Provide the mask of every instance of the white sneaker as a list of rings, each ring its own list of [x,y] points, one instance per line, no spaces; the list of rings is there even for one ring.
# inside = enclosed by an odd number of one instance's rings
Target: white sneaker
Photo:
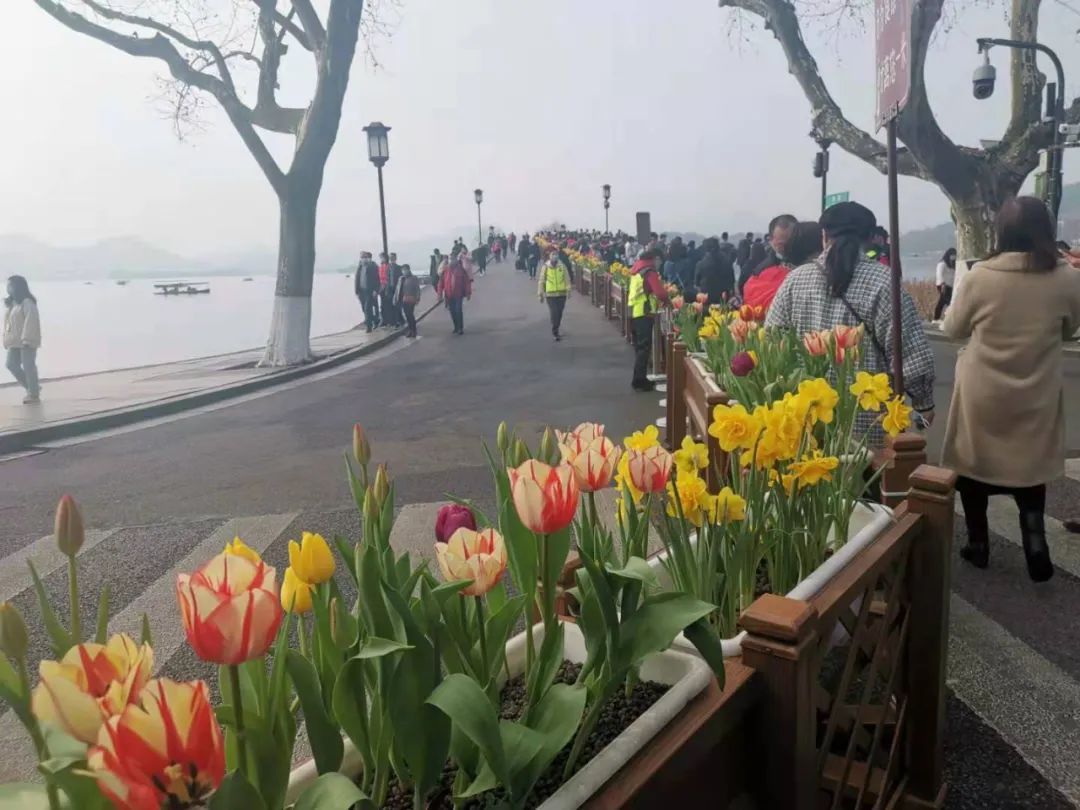
[[[27,395],[23,400],[23,404],[36,404],[40,402],[40,396],[33,396]]]

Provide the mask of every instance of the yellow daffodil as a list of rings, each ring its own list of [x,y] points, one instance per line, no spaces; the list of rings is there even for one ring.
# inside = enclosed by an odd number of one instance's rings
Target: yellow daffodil
[[[679,473],[674,484],[668,483],[668,489],[667,515],[678,518],[680,505],[682,514],[692,525],[700,527],[703,521],[704,514],[703,510],[709,505],[709,497],[706,482],[697,475],[696,471],[687,474]]]
[[[327,581],[333,576],[335,569],[335,560],[327,542],[321,535],[303,531],[301,543],[291,540],[288,546],[290,567],[301,580],[310,585],[317,585]]]
[[[746,501],[729,487],[725,486],[716,496],[708,496],[706,508],[706,513],[711,523],[722,523],[744,521],[746,514]]]
[[[712,319],[706,319],[703,324],[699,327],[698,334],[699,338],[711,338],[719,336],[719,329],[716,324]]]
[[[636,431],[631,436],[624,439],[624,445],[627,450],[644,450],[659,445],[659,435],[658,428],[654,425],[650,425],[640,431]]]
[[[907,429],[911,424],[910,416],[912,409],[904,403],[903,398],[898,396],[889,401],[886,405],[886,412],[882,420],[883,429],[891,436],[895,436]]]
[[[227,554],[242,557],[257,565],[261,560],[260,554],[248,546],[237,536],[225,546],[224,551]]]
[[[734,405],[717,405],[713,412],[713,420],[708,429],[709,434],[717,439],[722,449],[727,453],[740,448],[752,448],[762,429],[762,423],[756,410],[753,415],[747,412],[744,406],[738,404]]]
[[[302,580],[290,566],[286,569],[280,593],[281,605],[286,611],[297,614],[303,614],[312,610],[312,596],[314,588]]]
[[[891,398],[892,394],[887,373],[880,373],[872,375],[864,371],[859,371],[856,376],[855,382],[850,386],[851,393],[857,397],[859,406],[866,411],[879,411],[881,406]]]
[[[696,442],[689,436],[685,436],[682,441],[681,448],[673,454],[676,467],[680,475],[687,474],[696,474],[697,470],[706,468],[708,464],[708,452],[706,444]]]
[[[798,481],[800,487],[817,485],[821,480],[832,481],[832,472],[836,470],[839,465],[839,458],[832,456],[825,456],[819,451],[815,451],[812,455],[806,456],[800,461],[791,464],[789,469]]]
[[[818,422],[829,424],[833,421],[835,407],[839,401],[839,395],[833,387],[823,378],[817,378],[804,381],[798,386],[798,395],[802,400],[807,409],[807,416],[812,426]]]

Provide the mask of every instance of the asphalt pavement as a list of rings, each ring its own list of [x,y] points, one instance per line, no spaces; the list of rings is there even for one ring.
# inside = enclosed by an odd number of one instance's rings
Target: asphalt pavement
[[[430,555],[434,512],[450,492],[492,510],[492,485],[480,442],[493,442],[498,423],[505,419],[534,440],[545,426],[567,427],[587,419],[606,422],[609,433],[619,438],[659,417],[659,394],[639,395],[629,389],[632,353],[614,327],[582,298],[572,298],[565,313],[563,342],[554,343],[533,285],[505,262],[492,268],[465,306],[465,335],[454,337],[446,311],[436,310],[421,324],[419,340],[401,341],[338,369],[194,412],[96,436],[61,441],[0,461],[0,596],[35,616],[25,561],[34,559],[57,603],[64,604],[65,573],[50,536],[54,504],[64,492],[77,497],[90,530],[82,556],[84,614],[103,582],[113,589],[114,628],[136,630],[143,610],[152,618],[157,663],[169,677],[213,677],[184,644],[173,591],[176,572],[194,569],[237,533],[283,571],[289,540],[304,530],[355,537],[358,528],[342,466],[354,421],[366,426],[377,460],[389,463],[400,508],[393,542],[399,547]],[[1069,808],[1080,797],[1080,575],[1080,544],[1061,530],[1060,520],[1080,510],[1080,480],[1066,478],[1051,487],[1051,545],[1061,566],[1052,582],[1036,588],[1025,577],[1014,506],[995,498],[991,568],[983,572],[954,562],[947,749],[950,808]],[[26,778],[30,760],[9,712],[0,717],[0,779]],[[935,453],[947,408],[956,348],[938,343],[939,417],[929,437]],[[1067,402],[1080,402],[1080,361],[1070,360]],[[1068,447],[1080,449],[1080,416],[1070,418]],[[47,654],[45,640],[38,633],[32,641],[35,659]]]

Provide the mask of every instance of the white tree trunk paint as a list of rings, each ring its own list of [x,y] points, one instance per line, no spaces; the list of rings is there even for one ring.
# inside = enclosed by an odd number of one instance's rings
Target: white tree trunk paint
[[[286,296],[276,295],[274,301],[274,305],[269,337],[263,359],[259,362],[260,367],[279,367],[301,364],[311,360],[310,344],[311,300],[310,296]]]

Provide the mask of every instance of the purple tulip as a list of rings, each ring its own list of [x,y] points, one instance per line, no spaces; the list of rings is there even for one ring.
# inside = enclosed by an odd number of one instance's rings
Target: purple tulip
[[[443,543],[448,542],[451,536],[460,528],[464,527],[475,531],[477,528],[475,518],[472,512],[468,507],[458,504],[449,504],[440,508],[435,522],[435,534],[437,542]]]
[[[748,375],[756,366],[755,360],[748,352],[740,351],[733,356],[731,361],[730,368],[733,374],[738,377],[743,377]]]

